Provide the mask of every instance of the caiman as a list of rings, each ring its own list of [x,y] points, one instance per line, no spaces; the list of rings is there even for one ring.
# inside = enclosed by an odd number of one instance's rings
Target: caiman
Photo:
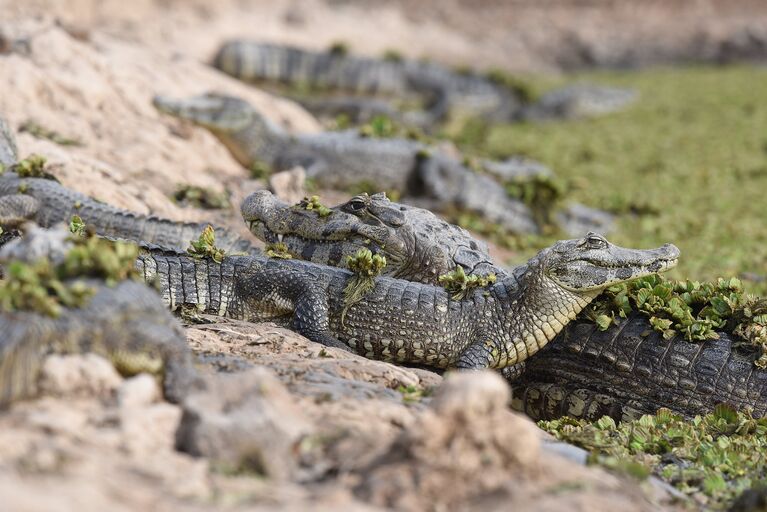
[[[452,115],[478,115],[491,121],[534,120],[595,116],[619,110],[636,99],[637,93],[632,90],[586,84],[580,84],[553,90],[534,102],[521,93],[520,84],[506,85],[499,73],[480,74],[468,71],[454,71],[436,63],[403,59],[360,57],[337,51],[313,51],[301,48],[235,39],[222,45],[213,59],[213,66],[230,75],[261,86],[273,84],[285,85],[301,90],[310,89],[311,99],[300,93],[292,95],[315,114],[332,116],[342,114],[357,122],[376,114],[397,118],[403,122],[426,128]],[[427,111],[406,111],[401,114],[381,98],[406,99],[405,103],[423,103]],[[318,99],[314,97],[331,91],[335,96]]]
[[[629,318],[603,332],[591,321],[579,320],[570,324],[556,339],[523,365],[514,367],[512,383],[514,406],[536,419],[549,419],[564,415],[595,419],[607,414],[618,420],[654,412],[662,406],[689,417],[710,412],[721,401],[740,408],[750,407],[760,415],[767,413],[767,372],[754,366],[754,355],[730,333],[718,331],[719,339],[693,344],[680,336],[664,341],[642,314],[632,313]],[[282,242],[293,256],[324,264],[343,265],[338,253],[351,254],[364,247],[386,257],[388,275],[425,283],[439,284],[439,276],[461,266],[467,274],[512,276],[516,274],[494,263],[483,243],[472,238],[468,232],[445,222],[428,211],[389,201],[383,194],[361,195],[330,209],[333,213],[325,217],[283,203],[267,192],[259,191],[248,197],[242,204],[243,218],[257,237],[269,243]]]
[[[365,137],[357,131],[329,132],[318,134],[290,135],[264,117],[243,99],[212,93],[183,100],[157,96],[153,103],[161,111],[192,122],[208,129],[225,145],[239,162],[247,167],[262,163],[274,171],[285,170],[300,166],[304,168],[307,176],[323,187],[345,189],[362,184],[374,184],[378,189],[398,191],[405,197],[428,202],[444,211],[466,211],[474,213],[515,233],[534,233],[540,231],[530,209],[520,201],[509,196],[502,183],[491,175],[492,166],[484,173],[475,172],[450,156],[431,149],[418,141],[406,139]]]
[[[162,376],[165,395],[170,401],[179,401],[193,388],[204,385],[194,366],[194,359],[180,324],[167,310],[155,291],[140,282],[128,279],[109,285],[103,279],[84,274],[80,277],[71,277],[58,283],[57,287],[64,288],[73,285],[81,292],[88,288],[91,295],[84,304],[64,307],[56,315],[29,307],[11,308],[12,297],[4,296],[0,310],[0,330],[3,334],[0,344],[0,409],[14,401],[33,396],[38,392],[38,381],[45,356],[51,354],[96,353],[107,358],[124,374],[148,372]],[[11,241],[0,250],[0,261],[13,272],[14,265],[39,263],[39,257],[45,257],[54,265],[61,265],[73,245],[65,239],[67,233],[63,230],[45,230],[31,228],[24,238]],[[24,290],[5,290],[16,295]],[[38,251],[42,246],[48,254]]]
[[[441,287],[386,277],[375,278],[372,289],[358,302],[348,303],[345,290],[355,276],[346,270],[290,259],[272,259],[260,256],[231,256],[218,263],[209,258],[194,258],[189,255],[148,253],[140,256],[137,265],[145,279],[157,282],[166,302],[174,309],[183,305],[193,305],[206,312],[251,321],[275,320],[284,323],[311,340],[330,346],[352,349],[365,357],[410,364],[421,364],[437,368],[504,368],[526,360],[549,342],[586,306],[604,289],[616,283],[668,270],[676,265],[679,250],[670,243],[652,250],[636,250],[617,247],[595,233],[582,238],[560,241],[542,251],[508,277],[482,288],[474,289],[459,301]]]

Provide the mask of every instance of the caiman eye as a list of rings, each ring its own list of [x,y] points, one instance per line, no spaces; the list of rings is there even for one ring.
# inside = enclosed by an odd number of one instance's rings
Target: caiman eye
[[[595,249],[599,249],[606,248],[608,243],[605,238],[597,234],[589,233],[586,237],[585,241],[589,248]]]
[[[352,199],[348,204],[349,209],[353,211],[359,211],[365,208],[366,204],[363,200],[359,199]]]

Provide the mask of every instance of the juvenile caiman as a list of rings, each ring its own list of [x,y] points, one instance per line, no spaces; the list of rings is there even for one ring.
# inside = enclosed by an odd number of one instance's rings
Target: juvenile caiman
[[[754,356],[728,332],[719,331],[719,339],[693,344],[679,337],[664,341],[642,314],[633,313],[619,325],[600,332],[593,322],[582,320],[571,323],[555,340],[521,366],[516,366],[512,383],[514,406],[536,419],[548,419],[564,415],[596,419],[607,413],[618,420],[654,412],[661,406],[689,417],[709,412],[722,401],[740,408],[751,407],[759,415],[767,414],[767,372],[753,366]],[[271,243],[281,241],[294,256],[320,263],[343,266],[345,260],[338,258],[339,252],[350,255],[364,246],[387,257],[387,274],[414,281],[436,283],[439,276],[461,265],[467,273],[505,275],[508,270],[493,263],[484,244],[472,238],[468,232],[447,223],[427,211],[389,201],[383,194],[361,195],[331,209],[333,213],[321,218],[313,212],[286,205],[267,192],[261,190],[246,198],[242,206],[243,217],[257,237]]]
[[[438,368],[503,368],[524,361],[553,339],[569,322],[605,288],[613,284],[667,270],[675,266],[680,251],[670,244],[651,250],[627,249],[615,246],[599,235],[589,234],[586,238],[561,241],[542,251],[510,276],[456,301],[441,287],[384,277],[376,277],[373,289],[357,302],[348,305],[345,300],[345,289],[353,274],[346,270],[290,259],[271,259],[260,256],[226,257],[222,263],[178,254],[143,254],[138,261],[138,268],[147,280],[157,281],[166,302],[173,308],[188,304],[214,314],[252,321],[275,320],[284,322],[311,340],[330,346],[350,348],[367,357],[403,363],[422,364]]]

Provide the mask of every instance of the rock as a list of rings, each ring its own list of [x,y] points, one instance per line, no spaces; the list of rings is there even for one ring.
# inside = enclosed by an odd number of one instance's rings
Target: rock
[[[40,393],[57,396],[80,395],[84,394],[105,397],[109,396],[119,387],[123,380],[109,361],[100,356],[91,353],[80,355],[52,355],[47,357],[43,364],[40,379]]]
[[[159,401],[162,395],[157,380],[149,374],[143,373],[124,381],[117,391],[117,402],[121,409],[134,409],[147,406],[155,402]]]
[[[291,396],[271,371],[259,367],[240,374],[218,376],[210,382],[207,390],[191,394],[182,404],[183,414],[176,435],[176,445],[178,449],[193,455],[210,458],[214,465],[226,472],[255,472],[276,479],[288,478],[295,468],[294,448],[302,436],[310,432],[309,422],[297,408]]]
[[[479,498],[487,494],[505,493],[509,482],[537,472],[540,449],[540,437],[536,428],[530,421],[509,411],[507,405],[510,395],[508,387],[501,377],[493,372],[450,373],[436,392],[429,408],[395,440],[385,454],[359,470],[362,482],[354,489],[357,496],[376,505],[406,510],[447,509],[460,502]]]
[[[306,196],[305,183],[305,170],[301,167],[296,167],[292,169],[276,173],[269,177],[269,188],[278,198],[289,203],[297,203]]]

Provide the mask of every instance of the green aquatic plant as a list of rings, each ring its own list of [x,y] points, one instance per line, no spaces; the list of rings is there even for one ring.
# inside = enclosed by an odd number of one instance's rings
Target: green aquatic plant
[[[67,252],[63,260],[55,264],[45,258],[32,263],[13,261],[6,265],[4,278],[0,283],[0,308],[4,311],[33,311],[54,317],[60,316],[65,308],[77,308],[86,305],[95,292],[94,288],[86,284],[85,278],[103,279],[109,287],[128,278],[136,278],[137,274],[134,266],[138,251],[136,246],[128,243],[105,240],[92,235],[82,236],[78,235],[71,239],[73,245]]]
[[[301,208],[310,211],[316,212],[319,217],[323,218],[328,216],[332,214],[334,211],[320,203],[319,196],[314,195],[307,198],[306,197],[297,205]]]
[[[346,312],[350,307],[358,302],[375,287],[375,279],[385,267],[387,263],[385,257],[378,254],[373,254],[368,248],[363,248],[358,250],[353,256],[347,256],[347,267],[352,273],[344,289],[344,305],[341,316],[341,322],[343,323]]]
[[[221,263],[223,260],[226,254],[224,250],[215,246],[215,233],[214,229],[210,224],[204,228],[197,240],[192,240],[186,252],[196,259],[210,258],[217,263]]]
[[[626,470],[638,477],[653,474],[665,480],[684,493],[693,497],[712,509],[725,509],[739,494],[767,478],[767,459],[763,456],[767,448],[767,418],[756,419],[747,411],[739,412],[720,404],[712,413],[687,420],[663,408],[654,415],[646,415],[636,420],[617,423],[608,416],[592,423],[567,417],[552,421],[539,421],[539,426],[559,439],[580,446],[590,452],[589,462],[603,465],[611,469]]]
[[[627,316],[633,310],[639,311],[648,316],[650,325],[667,339],[680,335],[689,341],[701,341],[718,338],[718,331],[725,331],[737,335],[746,343],[759,350],[760,354],[756,361],[758,367],[767,367],[767,300],[744,292],[742,281],[736,278],[725,279],[719,278],[716,282],[684,281],[674,281],[659,275],[653,275],[610,287],[586,309],[586,315],[597,323],[599,329],[605,330]]]
[[[438,281],[450,295],[453,300],[463,300],[473,289],[488,287],[496,282],[496,274],[478,275],[474,274],[466,275],[463,267],[459,266],[454,270],[439,276]]]
[[[55,176],[46,171],[46,165],[47,159],[41,155],[31,154],[27,158],[23,159],[12,165],[3,168],[2,173],[6,170],[16,173],[19,177],[26,178],[40,178],[58,181]],[[20,190],[20,194],[25,192]],[[23,182],[22,185],[27,186]]]
[[[287,245],[281,241],[276,243],[272,243],[266,244],[264,251],[267,256],[271,258],[288,259],[292,259],[293,257],[289,250]]]

